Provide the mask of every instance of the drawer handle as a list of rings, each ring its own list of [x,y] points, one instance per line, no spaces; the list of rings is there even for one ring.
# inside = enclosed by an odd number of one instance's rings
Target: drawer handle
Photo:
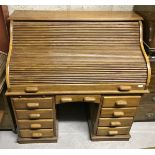
[[[30,109],[34,109],[39,107],[39,103],[27,103],[27,108]]]
[[[126,106],[127,105],[127,101],[123,100],[120,100],[116,101],[115,105],[116,103],[116,106]]]
[[[112,122],[111,121],[110,126],[114,127],[121,126],[121,122]]]
[[[114,117],[120,117],[124,116],[124,112],[115,112],[113,113]]]
[[[60,99],[61,103],[72,102],[72,98],[70,97],[63,97]]]
[[[34,93],[38,92],[38,87],[26,87],[25,90],[26,93]]]
[[[29,114],[29,118],[32,119],[36,119],[40,118],[40,114]]]
[[[84,97],[84,102],[95,102],[96,100],[96,98],[94,97]]]
[[[122,91],[129,91],[133,88],[130,86],[119,86],[119,90]]]
[[[42,133],[37,132],[33,132],[35,133],[32,133],[32,138],[41,138],[42,137]]]
[[[30,127],[32,129],[40,129],[42,127],[41,124],[31,124]]]
[[[118,131],[108,131],[108,135],[112,136],[117,135],[118,135]]]

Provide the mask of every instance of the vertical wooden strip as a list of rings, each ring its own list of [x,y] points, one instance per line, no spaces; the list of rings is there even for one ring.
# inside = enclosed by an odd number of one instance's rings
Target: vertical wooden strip
[[[6,65],[6,82],[8,90],[9,91],[10,90],[10,86],[9,73],[9,66],[12,52],[12,46],[13,32],[13,21],[10,21],[10,38],[9,51]]]
[[[140,29],[140,44],[143,55],[146,61],[147,67],[148,76],[146,85],[148,88],[151,78],[151,69],[149,59],[145,51],[143,43],[143,28],[142,21],[139,21]]]

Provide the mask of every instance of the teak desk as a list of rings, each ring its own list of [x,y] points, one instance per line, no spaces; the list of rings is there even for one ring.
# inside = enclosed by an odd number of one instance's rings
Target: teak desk
[[[18,143],[41,142],[57,141],[56,108],[57,104],[72,102],[84,102],[90,104],[89,109],[90,113],[89,118],[90,135],[92,140],[128,140],[130,137],[129,132],[132,125],[133,119],[142,94],[147,93],[150,80],[150,66],[148,58],[144,50],[142,37],[143,35],[141,17],[132,12],[102,12],[94,11],[82,12],[75,11],[71,12],[59,11],[15,11],[10,18],[10,37],[11,35],[9,56],[8,56],[6,73],[8,90],[6,94],[10,97],[14,111],[18,128]]]

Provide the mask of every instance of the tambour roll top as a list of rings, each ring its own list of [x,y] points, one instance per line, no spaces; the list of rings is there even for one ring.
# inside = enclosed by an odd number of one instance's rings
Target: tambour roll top
[[[55,91],[60,90],[57,86],[72,86],[64,88],[67,90],[79,90],[78,86],[93,86],[92,91],[102,90],[106,89],[111,90],[117,89],[118,87],[107,87],[107,85],[118,86],[131,86],[135,90],[146,90],[149,82],[150,70],[148,60],[143,48],[142,41],[142,26],[141,22],[142,18],[135,14],[130,12],[69,12],[49,12],[41,11],[37,12],[29,11],[17,11],[10,17],[11,21],[11,33],[10,50],[7,67],[7,84],[10,91],[24,89],[28,86],[37,86],[40,90],[44,91],[44,86],[50,90],[50,85],[52,89],[51,91]],[[80,87],[82,92],[84,88]]]

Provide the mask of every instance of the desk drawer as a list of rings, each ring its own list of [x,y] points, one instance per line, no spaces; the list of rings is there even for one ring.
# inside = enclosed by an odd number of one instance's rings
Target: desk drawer
[[[133,117],[125,117],[123,118],[99,118],[99,120],[98,125],[100,126],[107,127],[105,126],[109,127],[107,126],[112,127],[116,127],[127,126],[131,126],[133,121]]]
[[[53,129],[41,129],[39,130],[21,130],[19,131],[20,137],[25,138],[42,138],[53,137],[54,135]]]
[[[103,101],[102,107],[135,107],[139,105],[140,99],[142,97],[138,96],[104,96]]]
[[[121,135],[125,135],[129,134],[130,128],[128,127],[118,127],[114,128],[106,127],[98,127],[97,130],[97,135],[106,136],[112,136]]]
[[[99,95],[60,95],[56,96],[56,102],[57,104],[61,103],[74,102],[88,102],[101,103],[101,96]]]
[[[46,129],[50,129],[51,128],[52,129],[54,125],[53,124],[53,119],[42,119],[40,120],[18,120],[18,125],[20,129],[39,129],[43,128]]]
[[[51,109],[45,109],[47,110],[43,109],[38,109],[40,110],[16,110],[17,118],[18,119],[34,119],[32,120],[36,119],[34,120],[43,119],[48,119],[53,118],[53,110]]]
[[[26,109],[24,110],[29,109],[49,109],[53,108],[53,98],[51,97],[47,98],[14,98],[12,99],[13,105],[15,108],[16,109],[20,109],[18,110],[22,109]]]
[[[134,108],[102,108],[101,112],[100,117],[108,117],[106,118],[111,117],[115,117],[113,118],[117,117],[115,118],[120,117],[130,117],[135,115],[136,109],[137,108],[132,107]]]

